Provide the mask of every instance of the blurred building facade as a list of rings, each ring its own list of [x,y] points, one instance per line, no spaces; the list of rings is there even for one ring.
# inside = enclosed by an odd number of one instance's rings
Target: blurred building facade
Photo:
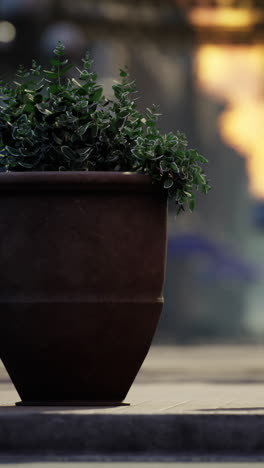
[[[33,57],[48,61],[48,55],[58,40],[63,40],[72,58],[79,60],[86,49],[91,50],[95,60],[96,68],[107,92],[111,92],[111,81],[118,78],[118,68],[128,65],[132,78],[136,79],[141,98],[137,104],[143,109],[154,102],[160,106],[161,114],[160,127],[165,131],[181,130],[186,133],[188,139],[209,161],[207,171],[213,189],[207,197],[199,196],[195,214],[186,213],[176,218],[174,208],[170,203],[168,255],[165,295],[166,300],[157,340],[174,343],[195,341],[264,339],[264,322],[261,318],[261,308],[263,277],[260,258],[263,250],[262,232],[259,228],[264,194],[261,172],[264,164],[263,144],[260,137],[264,113],[264,6],[262,1],[240,0],[189,1],[173,0],[32,0],[0,0],[0,44],[1,74],[7,76],[14,71],[18,63],[29,64]],[[253,216],[256,204],[258,208],[258,218]]]

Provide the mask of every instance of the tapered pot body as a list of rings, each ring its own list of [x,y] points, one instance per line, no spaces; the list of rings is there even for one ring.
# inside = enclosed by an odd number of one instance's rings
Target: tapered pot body
[[[86,402],[99,403],[105,401],[120,402],[124,399],[148,351],[161,313],[163,301],[162,295],[166,242],[166,198],[163,191],[153,184],[147,176],[137,174],[88,172],[42,172],[28,173],[0,173],[0,356],[23,402],[55,404]]]

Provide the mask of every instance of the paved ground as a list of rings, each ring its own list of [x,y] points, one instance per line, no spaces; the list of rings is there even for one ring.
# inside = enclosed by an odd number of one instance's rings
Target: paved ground
[[[174,459],[180,456],[197,461],[197,457],[202,456],[206,462],[212,457],[224,456],[233,461],[239,456],[249,457],[251,467],[254,460],[264,461],[264,346],[220,347],[204,347],[153,348],[127,397],[130,406],[124,406],[112,408],[17,408],[13,403],[19,399],[3,368],[0,368],[0,453],[6,455],[24,454],[42,457],[46,455],[62,457],[66,454],[88,456],[96,461],[118,456],[127,461],[132,454],[147,460],[149,456],[161,459],[169,455]]]
[[[157,412],[166,414],[171,413],[212,412],[225,414],[239,411],[239,413],[252,412],[260,414],[264,413],[264,346],[253,346],[224,346],[180,347],[153,347],[150,352],[129,393],[126,400],[131,406],[113,408],[79,409],[69,411],[77,413],[84,411],[89,414],[95,413],[136,414],[150,414]],[[19,408],[12,407],[19,398],[0,360],[0,408],[14,414],[29,411],[24,408]],[[30,411],[39,412],[37,407]]]
[[[94,463],[80,462],[76,463],[66,462],[49,462],[45,463],[33,462],[33,465],[29,465],[33,468],[77,468],[99,468],[252,468],[260,468],[264,467],[264,464],[260,463],[253,463],[249,462],[243,463],[225,463],[223,467],[223,463],[209,463],[205,465],[204,463],[175,462],[171,463],[126,463],[122,462],[118,463]],[[25,468],[30,468],[28,463],[14,464],[6,464],[2,465],[0,461],[1,468],[10,468],[14,467]]]
[[[260,468],[264,467],[264,464],[260,463],[253,463],[249,462],[243,463],[225,463],[223,467],[223,463],[209,463],[205,465],[204,463],[184,463],[180,462],[166,463],[126,463],[122,462],[118,463],[95,463],[79,462],[76,466],[76,462],[73,463],[69,462],[63,462],[53,463],[55,462],[39,463],[37,462],[33,464],[32,468],[77,468],[99,468],[252,468]],[[7,468],[18,467],[18,464],[6,464],[2,465],[0,461],[1,468]],[[29,463],[21,463],[18,468],[29,468]]]

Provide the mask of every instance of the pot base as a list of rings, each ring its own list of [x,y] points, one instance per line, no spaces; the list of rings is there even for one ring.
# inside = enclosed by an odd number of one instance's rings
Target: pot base
[[[130,404],[128,403],[124,403],[120,401],[83,401],[75,400],[57,401],[51,400],[53,401],[20,401],[15,403],[16,406],[52,406],[56,407],[60,406],[71,407],[101,407],[101,406],[105,407],[130,406]]]

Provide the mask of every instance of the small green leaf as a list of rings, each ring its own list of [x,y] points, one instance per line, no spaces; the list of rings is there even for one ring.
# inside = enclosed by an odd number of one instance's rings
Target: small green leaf
[[[72,78],[72,82],[78,87],[82,88],[82,85],[74,78]]]
[[[75,154],[71,148],[67,146],[62,146],[61,149],[62,153],[68,158],[72,159],[75,158]]]
[[[88,70],[91,68],[91,62],[89,61],[85,61],[83,66],[84,66],[85,69]]]
[[[72,70],[73,65],[71,64],[68,65],[64,67],[64,68],[60,70],[59,74],[62,75],[63,75],[69,71],[71,68]]]
[[[87,80],[89,77],[89,73],[87,72],[89,71],[83,70],[80,75],[79,78],[81,80]]]
[[[204,157],[202,155],[198,154],[198,158],[197,158],[200,162],[204,163],[208,163],[208,160]]]
[[[165,160],[162,160],[160,163],[160,168],[162,172],[166,171],[167,167],[167,164]]]
[[[56,144],[57,143],[58,145],[62,145],[63,141],[62,139],[58,137],[54,132],[52,135],[52,136]]]
[[[55,55],[60,56],[64,55],[65,48],[64,44],[60,41],[59,41],[56,46],[56,47],[53,52]]]
[[[52,112],[48,109],[43,107],[39,104],[35,104],[37,105],[35,106],[39,111],[40,112],[45,115],[47,116],[52,114]]]
[[[173,185],[173,180],[169,178],[165,180],[163,186],[165,189],[168,189],[172,187]]]
[[[179,172],[179,168],[177,164],[174,162],[173,161],[170,165],[170,166],[173,171],[178,173]]]
[[[17,149],[16,151],[15,149],[8,146],[6,146],[5,149],[6,150],[9,155],[10,153],[10,155],[15,157],[20,156],[20,154]]]
[[[58,59],[54,59],[54,58],[50,60],[50,64],[53,66],[60,66],[61,64],[61,63]]]
[[[199,173],[198,176],[199,180],[202,184],[206,184],[206,180],[203,174],[201,173]]]
[[[211,190],[211,186],[209,185],[203,185],[202,187],[202,191],[205,195]]]
[[[33,164],[23,162],[19,161],[18,160],[18,165],[27,169],[31,169],[33,168]]]
[[[98,102],[101,98],[103,93],[103,89],[102,88],[98,88],[90,97],[91,101],[94,102]]]
[[[193,198],[189,200],[189,209],[192,211],[194,211],[195,207],[195,199]]]
[[[120,69],[120,77],[125,78],[129,75],[128,74],[127,71],[126,71],[122,69]]]
[[[90,122],[86,123],[86,124],[79,127],[78,132],[79,135],[82,136],[86,133],[87,129],[92,125],[92,122]]]
[[[47,70],[43,70],[43,71],[47,77],[47,78],[52,79],[57,79],[59,75],[57,74],[59,73]]]
[[[48,88],[48,91],[54,94],[56,94],[60,89],[59,85],[55,84],[50,84]]]
[[[43,96],[40,94],[36,94],[34,97],[34,103],[41,103],[43,100]]]
[[[51,65],[56,66],[63,66],[68,64],[68,59],[65,59],[61,61],[57,59],[51,59],[50,61]]]

